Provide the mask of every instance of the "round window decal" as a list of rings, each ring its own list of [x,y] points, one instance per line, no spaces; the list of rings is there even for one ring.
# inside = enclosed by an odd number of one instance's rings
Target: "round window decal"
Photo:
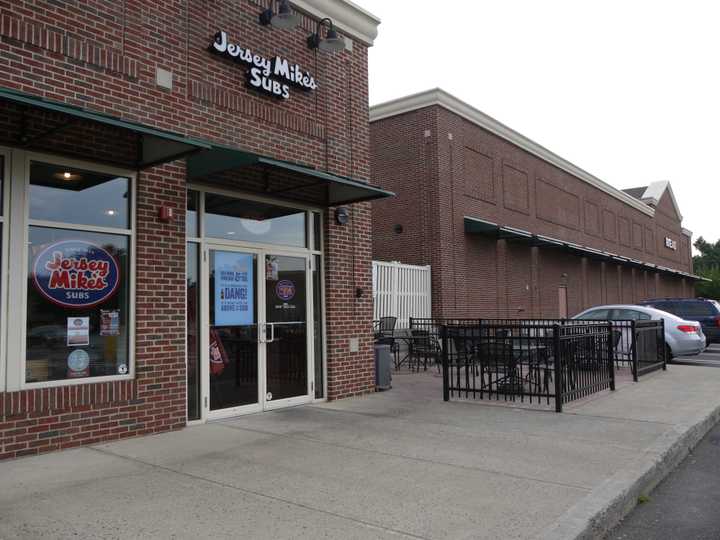
[[[44,249],[36,258],[33,265],[33,279],[36,289],[48,300],[60,306],[72,308],[88,308],[104,302],[114,294],[119,284],[120,273],[118,261],[106,250],[92,243],[80,240],[68,240],[53,244]]]
[[[296,289],[294,283],[288,280],[283,280],[278,282],[275,288],[277,297],[284,301],[288,302],[293,299],[296,293]]]

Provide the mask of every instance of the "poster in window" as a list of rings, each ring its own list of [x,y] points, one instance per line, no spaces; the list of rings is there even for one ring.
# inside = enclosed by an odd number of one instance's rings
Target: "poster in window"
[[[67,346],[72,347],[85,346],[89,345],[89,329],[90,331],[89,317],[67,317]]]
[[[250,254],[243,254],[227,252],[216,252],[215,257],[214,292],[214,298],[215,326],[245,326],[254,324],[254,256]]]
[[[116,308],[115,310],[100,310],[100,336],[117,336],[120,334],[119,330],[120,312]]]

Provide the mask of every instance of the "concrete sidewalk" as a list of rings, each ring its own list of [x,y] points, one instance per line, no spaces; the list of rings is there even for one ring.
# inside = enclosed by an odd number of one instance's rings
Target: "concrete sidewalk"
[[[440,377],[433,373],[396,376],[393,391],[356,399],[256,415],[191,428],[172,433],[0,463],[0,538],[463,538],[572,538],[596,534],[607,521],[594,522],[600,511],[610,521],[618,518],[637,494],[639,478],[646,484],[655,482],[712,426],[720,405],[720,369],[671,365],[666,373],[660,372],[601,396],[567,408],[565,414],[471,402],[442,402]]]

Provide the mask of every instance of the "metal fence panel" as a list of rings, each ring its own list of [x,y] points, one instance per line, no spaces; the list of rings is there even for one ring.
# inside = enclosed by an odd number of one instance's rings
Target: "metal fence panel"
[[[373,281],[374,319],[378,320],[383,317],[390,316],[397,318],[397,328],[409,328],[410,317],[429,317],[431,313],[431,266],[419,266],[407,265],[395,262],[387,262],[373,261]]]
[[[443,377],[443,399],[492,399],[526,403],[554,403],[556,411],[561,412],[564,404],[607,389],[615,390],[615,364],[629,363],[635,381],[639,376],[665,367],[664,323],[660,321],[506,320],[414,318],[410,320],[411,330],[421,336],[428,336],[439,343]]]

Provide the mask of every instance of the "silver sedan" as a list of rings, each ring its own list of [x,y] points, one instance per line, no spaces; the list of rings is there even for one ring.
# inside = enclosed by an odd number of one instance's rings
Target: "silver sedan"
[[[632,305],[604,305],[590,308],[573,317],[573,319],[584,320],[604,320],[608,321],[641,320],[665,320],[665,340],[671,356],[688,356],[700,354],[706,348],[706,340],[700,324],[695,321],[688,321],[670,313],[649,307]],[[629,342],[629,340],[622,340],[622,342]]]

